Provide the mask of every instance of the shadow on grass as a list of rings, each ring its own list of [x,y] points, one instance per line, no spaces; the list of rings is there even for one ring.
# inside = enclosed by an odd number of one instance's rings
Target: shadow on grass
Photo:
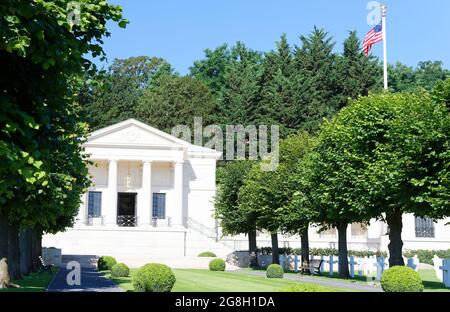
[[[431,281],[423,281],[423,286],[424,284],[425,289],[432,289],[441,290],[446,289],[443,283],[439,282]]]
[[[19,288],[12,288],[0,289],[0,292],[41,292],[45,291],[55,275],[59,269],[55,267],[53,267],[51,272],[41,272],[43,273],[35,272],[29,275],[25,276],[20,280],[13,282],[21,287]]]

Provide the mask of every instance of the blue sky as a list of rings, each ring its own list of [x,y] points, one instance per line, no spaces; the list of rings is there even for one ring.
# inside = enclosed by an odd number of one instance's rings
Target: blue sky
[[[111,0],[110,3],[122,5],[125,17],[131,21],[125,30],[110,23],[111,38],[106,38],[104,47],[110,62],[115,58],[143,55],[162,57],[169,61],[179,73],[186,74],[193,61],[202,58],[204,48],[214,48],[225,42],[231,44],[241,40],[254,50],[267,51],[273,49],[282,32],[286,33],[291,44],[298,44],[300,35],[309,33],[315,25],[325,28],[336,42],[336,50],[341,51],[343,41],[350,30],[356,29],[361,39],[370,28],[367,22],[367,0],[209,0]],[[450,68],[450,0],[386,0],[388,11],[387,29],[388,33],[388,58],[390,63],[400,61],[408,65],[415,65],[422,60],[442,60],[446,68]],[[382,43],[376,45],[372,51],[377,56],[382,56]]]

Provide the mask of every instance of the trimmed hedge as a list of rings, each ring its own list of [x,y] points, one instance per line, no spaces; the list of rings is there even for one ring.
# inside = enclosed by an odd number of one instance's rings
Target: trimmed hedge
[[[202,253],[198,254],[198,257],[216,257],[216,254],[210,251],[206,251],[204,252],[200,252]]]
[[[290,286],[280,289],[279,292],[329,292],[332,291],[328,288],[319,285],[309,284],[297,284],[299,285]]]
[[[266,271],[266,274],[267,278],[283,278],[284,274],[283,268],[280,265],[276,264],[273,264],[269,265]]]
[[[140,268],[136,273],[133,278],[133,286],[136,292],[170,292],[175,284],[176,279],[174,274],[172,270],[167,266],[163,264],[150,263],[152,264],[147,264]]]
[[[211,260],[209,263],[209,269],[212,271],[225,271],[226,264],[224,260],[219,258],[218,258]]]
[[[439,258],[443,259],[450,258],[450,249],[446,249],[448,250],[405,250],[403,254],[405,257],[410,258],[414,257],[416,254],[418,257],[420,262],[428,264],[433,265],[433,258],[436,254]]]
[[[433,265],[433,258],[435,254],[442,259],[450,258],[450,249],[446,250],[405,250],[402,255],[407,258],[411,258],[417,255],[421,263]],[[357,257],[374,256],[380,257],[378,256],[388,257],[388,253],[380,251],[358,250],[348,250],[348,255]],[[338,249],[332,248],[310,248],[309,252],[311,256],[338,256]],[[279,255],[301,255],[301,248],[289,248],[279,248]],[[258,248],[257,252],[262,255],[272,255],[272,249],[273,248],[269,247]]]
[[[103,256],[99,258],[97,262],[97,266],[99,271],[107,270],[111,270],[112,268],[117,262],[115,258],[111,256]]]
[[[309,252],[311,256],[328,256],[332,255],[334,256],[338,256],[338,249],[332,248],[310,248]],[[374,256],[382,256],[387,257],[387,253],[379,251],[359,250],[361,251],[355,250],[348,250],[348,255],[357,257]],[[279,248],[279,255],[301,255],[301,248],[292,248],[288,247],[286,248]],[[272,247],[264,247],[257,250],[258,253],[264,255],[272,255]]]
[[[111,269],[111,276],[114,277],[128,277],[129,275],[130,270],[126,264],[122,263],[116,263]]]
[[[411,268],[403,266],[395,266],[383,272],[381,280],[381,286],[385,292],[422,292],[424,288],[420,275],[415,271]]]

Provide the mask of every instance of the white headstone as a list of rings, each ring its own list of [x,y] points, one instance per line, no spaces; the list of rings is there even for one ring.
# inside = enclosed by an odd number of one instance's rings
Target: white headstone
[[[350,256],[349,258],[350,274],[351,277],[354,278],[355,266],[356,263],[357,265],[357,262],[355,262],[354,256]]]
[[[442,271],[442,276],[445,287],[450,287],[450,259],[445,259],[443,260],[443,264],[440,268]]]
[[[332,276],[334,272],[333,271],[333,256],[329,256],[329,275]]]
[[[417,272],[418,270],[419,264],[418,266],[419,262],[417,255],[412,258],[408,258],[407,261],[407,266],[413,269]]]
[[[434,255],[433,260],[434,267],[437,278],[442,282],[443,282],[443,275],[441,270],[440,267],[443,266],[443,260],[441,259],[436,255]]]

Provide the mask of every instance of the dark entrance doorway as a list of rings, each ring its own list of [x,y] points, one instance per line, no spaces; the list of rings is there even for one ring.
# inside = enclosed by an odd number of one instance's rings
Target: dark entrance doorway
[[[135,227],[137,222],[136,217],[136,199],[137,193],[118,193],[118,199],[117,204],[118,202],[117,213],[117,225],[125,227]]]

